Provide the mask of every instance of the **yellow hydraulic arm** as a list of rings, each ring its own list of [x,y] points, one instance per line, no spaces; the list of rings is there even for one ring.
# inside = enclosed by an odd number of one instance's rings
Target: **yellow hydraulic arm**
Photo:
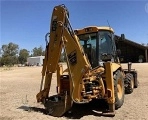
[[[77,102],[81,100],[80,96],[81,96],[79,91],[82,91],[79,89],[82,89],[82,86],[80,86],[83,77],[90,68],[91,67],[89,62],[86,57],[80,45],[77,37],[74,33],[70,25],[68,18],[68,14],[69,14],[66,8],[62,5],[61,6],[57,6],[54,8],[51,20],[50,35],[50,40],[46,48],[46,53],[45,58],[43,64],[42,74],[42,78],[43,80],[45,75],[45,80],[44,89],[40,91],[37,95],[37,101],[39,102],[43,101],[43,99],[48,97],[49,92],[51,83],[52,75],[57,69],[57,67],[61,53],[62,48],[64,48],[66,54],[68,69],[69,75],[72,82],[73,89],[71,89],[71,95],[73,99],[73,100],[77,101]]]

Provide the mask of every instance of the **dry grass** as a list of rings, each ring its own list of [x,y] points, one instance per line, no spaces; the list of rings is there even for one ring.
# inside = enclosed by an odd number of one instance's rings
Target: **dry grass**
[[[135,89],[133,93],[125,96],[125,100],[124,104],[120,109],[116,111],[116,116],[113,118],[108,117],[104,117],[95,113],[94,113],[90,110],[89,106],[79,106],[75,113],[70,115],[64,115],[63,117],[59,118],[54,117],[47,115],[42,105],[36,102],[36,95],[39,91],[41,75],[41,71],[42,67],[20,67],[4,68],[0,68],[0,120],[29,120],[27,119],[35,120],[64,119],[71,119],[98,120],[144,120],[148,119],[148,113],[147,115],[148,107],[148,79],[147,81],[148,75],[148,63],[143,63],[141,64],[133,64],[133,68],[135,68],[138,72],[139,88]],[[50,94],[55,94],[56,92],[56,88],[55,90],[56,84],[56,76],[54,73]],[[123,64],[123,68],[127,68],[127,64]],[[31,108],[31,112],[30,110],[29,108]]]

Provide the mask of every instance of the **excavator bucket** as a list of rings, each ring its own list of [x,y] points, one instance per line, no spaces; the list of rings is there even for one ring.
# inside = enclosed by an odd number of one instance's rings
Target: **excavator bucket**
[[[61,116],[71,108],[72,104],[71,99],[69,95],[65,94],[66,95],[57,95],[51,96],[45,101],[44,105],[46,109],[48,111],[48,115],[49,114],[56,117],[60,117]]]

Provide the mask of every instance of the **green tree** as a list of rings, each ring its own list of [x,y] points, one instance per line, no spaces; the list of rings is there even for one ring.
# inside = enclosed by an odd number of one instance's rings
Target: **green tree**
[[[2,49],[0,47],[0,68],[2,65],[1,61],[2,59]]]
[[[148,46],[148,43],[141,43],[141,45],[146,46]]]
[[[0,68],[2,65],[2,61],[1,63],[2,57],[0,55]]]
[[[2,50],[1,65],[13,65],[17,63],[18,61],[18,55],[17,57],[18,53],[19,46],[16,44],[11,42],[8,44],[2,45],[1,50]]]
[[[32,56],[41,56],[45,54],[45,53],[42,46],[38,47],[33,48],[32,52],[33,52]]]
[[[29,51],[26,49],[21,49],[19,53],[19,58],[18,56],[19,63],[24,64],[25,64],[26,61],[27,63],[27,59],[29,55]]]

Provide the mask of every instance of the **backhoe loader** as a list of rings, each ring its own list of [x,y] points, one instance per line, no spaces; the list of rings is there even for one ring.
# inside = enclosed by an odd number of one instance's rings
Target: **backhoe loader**
[[[115,116],[115,109],[119,108],[123,105],[124,99],[125,89],[130,93],[132,92],[134,84],[137,78],[135,70],[130,69],[130,63],[129,68],[126,72],[128,77],[126,79],[126,75],[120,63],[118,56],[118,49],[117,51],[114,39],[114,30],[110,27],[102,27],[92,26],[86,27],[82,29],[73,30],[70,23],[69,18],[69,13],[67,8],[63,5],[59,5],[54,7],[51,19],[49,43],[46,39],[45,59],[43,60],[42,77],[41,81],[40,92],[36,95],[37,101],[42,103],[45,107],[50,115],[59,117],[72,108],[73,103],[80,104],[86,104],[95,99],[103,99],[107,102],[108,108],[106,113]],[[57,77],[57,86],[55,88],[58,94],[50,96],[50,91],[52,76],[56,71]],[[59,63],[60,56],[63,51],[65,52],[67,67],[67,69],[63,70],[63,66]],[[44,82],[44,89],[43,87]]]

